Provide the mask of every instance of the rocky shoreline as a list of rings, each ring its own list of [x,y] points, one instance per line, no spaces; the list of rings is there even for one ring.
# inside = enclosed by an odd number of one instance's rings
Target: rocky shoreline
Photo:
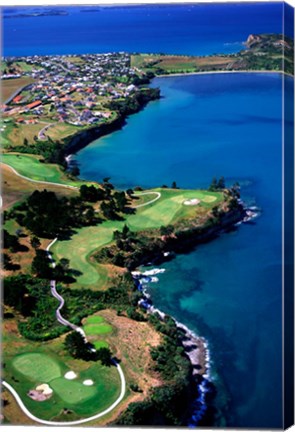
[[[181,344],[191,364],[192,370],[192,376],[197,386],[197,398],[192,401],[191,416],[189,426],[198,426],[199,423],[207,413],[209,408],[211,396],[215,391],[211,373],[211,356],[208,341],[203,337],[196,334],[183,324],[172,317],[179,331]],[[165,319],[165,313],[154,307],[149,293],[147,288],[149,283],[159,282],[157,275],[163,273],[166,269],[158,268],[152,268],[154,269],[142,271],[139,269],[131,272],[134,281],[138,290],[142,293],[142,297],[139,301],[139,305],[149,313],[157,313],[161,319]],[[245,223],[258,216],[258,210],[256,207],[246,208],[243,202],[239,199],[239,213],[229,215],[218,228],[218,233],[230,227]],[[206,241],[212,238],[216,233],[216,227],[204,236],[200,241]],[[185,246],[190,246],[193,241],[196,245],[196,238],[190,237],[189,243]],[[162,261],[169,257],[170,253],[166,253]]]

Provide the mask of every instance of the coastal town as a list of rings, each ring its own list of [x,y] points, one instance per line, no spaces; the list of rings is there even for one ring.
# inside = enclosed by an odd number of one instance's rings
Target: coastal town
[[[2,103],[1,108],[3,119],[2,131],[5,139],[9,140],[9,133],[14,125],[34,125],[32,129],[35,133],[30,133],[26,127],[22,127],[25,142],[30,144],[37,140],[44,140],[56,137],[55,130],[62,137],[93,125],[98,126],[108,121],[115,119],[117,114],[115,110],[110,108],[110,102],[115,101],[121,101],[133,97],[139,90],[137,83],[147,82],[143,73],[130,66],[130,55],[123,53],[108,53],[106,54],[76,55],[70,56],[35,56],[19,58],[10,58],[2,59],[2,84],[5,92],[6,86],[14,84],[15,88]],[[63,124],[66,128],[60,128]]]

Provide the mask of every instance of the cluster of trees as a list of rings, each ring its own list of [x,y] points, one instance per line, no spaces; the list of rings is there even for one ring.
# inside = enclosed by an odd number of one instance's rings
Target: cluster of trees
[[[24,145],[15,146],[13,147],[9,147],[9,150],[15,152],[40,155],[43,157],[43,162],[49,163],[53,163],[58,164],[66,168],[65,153],[65,148],[63,144],[57,141],[53,141],[48,136],[48,140],[44,141],[38,141],[36,136],[34,144],[28,144],[28,141],[24,141]]]
[[[65,197],[58,198],[54,192],[45,190],[41,191],[36,190],[29,196],[25,202],[16,206],[10,211],[5,213],[5,219],[15,218],[19,225],[23,226],[30,230],[34,236],[46,238],[53,238],[57,236],[64,237],[68,237],[71,233],[73,228],[77,228],[84,226],[94,225],[102,221],[100,217],[96,214],[92,206],[86,203],[79,197],[73,197],[69,198]]]
[[[22,314],[25,319],[19,323],[19,329],[22,335],[29,339],[38,340],[47,340],[58,336],[64,332],[64,328],[56,321],[55,311],[58,305],[58,301],[51,296],[49,282],[27,275],[20,275],[8,277],[4,280],[3,300],[4,304],[14,308],[14,310]]]
[[[98,188],[93,185],[89,186],[83,184],[80,188],[80,196],[83,201],[90,202],[94,203],[98,201],[102,201],[100,208],[103,215],[106,219],[116,220],[120,220],[123,218],[119,215],[122,213],[128,213],[132,212],[132,209],[127,207],[128,205],[128,200],[133,192],[130,188],[126,193],[123,191],[117,191],[113,192],[114,188],[113,184],[109,182],[110,178],[104,178],[100,188]]]
[[[12,253],[20,252],[24,252],[28,251],[28,247],[24,245],[22,245],[19,241],[19,237],[16,235],[11,234],[5,229],[4,228],[2,232],[3,234],[3,249],[7,249]],[[4,252],[3,255],[3,265],[4,269],[9,270],[17,270],[21,267],[20,266],[12,261],[11,257],[8,253]]]
[[[58,282],[62,282],[68,284],[75,282],[75,276],[82,274],[78,271],[70,268],[70,263],[68,259],[62,258],[53,268],[47,252],[42,249],[38,249],[34,258],[32,262],[31,269],[32,273],[38,277],[38,278],[50,280],[54,279]]]
[[[101,361],[102,364],[106,366],[111,366],[112,362],[112,356],[111,351],[107,348],[102,348],[95,350],[93,345],[85,340],[82,334],[76,331],[73,331],[66,336],[64,343],[65,347],[72,357],[81,359],[87,361]]]
[[[224,189],[225,189],[225,180],[223,176],[218,179],[215,177],[213,178],[211,183],[208,189],[210,191],[220,191]]]
[[[3,294],[3,300],[4,304],[10,306],[23,315],[24,319],[19,324],[19,329],[22,335],[31,340],[48,340],[57,337],[67,331],[66,327],[59,324],[55,314],[58,302],[51,294],[49,281],[35,276],[19,274],[19,275],[6,277],[4,281],[5,288]],[[137,290],[131,275],[128,272],[114,279],[112,287],[105,291],[93,291],[88,289],[78,290],[74,290],[58,284],[57,290],[65,300],[65,304],[62,311],[63,316],[74,324],[80,325],[83,318],[101,309],[112,308],[118,310],[125,310],[136,307],[141,293]]]
[[[108,262],[120,267],[125,267],[132,270],[139,265],[149,261],[162,253],[165,248],[165,243],[158,237],[158,232],[154,233],[150,232],[148,236],[138,233],[134,233],[125,225],[121,231],[115,231],[113,235],[115,242],[112,246],[103,248],[96,253],[95,259],[100,262]]]
[[[127,98],[121,99],[113,100],[106,105],[110,110],[118,112],[120,115],[125,116],[137,112],[151,100],[155,100],[160,98],[160,88],[141,88]]]

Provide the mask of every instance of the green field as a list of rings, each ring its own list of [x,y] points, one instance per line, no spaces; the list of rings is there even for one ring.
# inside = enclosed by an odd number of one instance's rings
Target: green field
[[[183,218],[190,217],[196,214],[198,206],[186,206],[182,204],[185,200],[197,198],[202,202],[199,205],[201,209],[209,209],[221,202],[223,199],[223,194],[219,192],[209,192],[201,190],[155,189],[155,191],[161,193],[161,198],[154,203],[138,209],[136,214],[128,216],[125,221],[107,221],[101,225],[89,227],[84,227],[74,234],[70,240],[56,242],[53,246],[52,251],[57,259],[65,258],[69,259],[71,267],[82,272],[82,275],[77,277],[77,281],[72,287],[99,288],[105,281],[106,273],[100,271],[101,266],[90,264],[89,259],[92,253],[96,250],[111,243],[113,238],[113,234],[114,230],[121,230],[125,223],[129,226],[131,230],[138,231],[146,229],[160,228],[163,225],[167,225]],[[151,195],[151,200],[156,196]]]
[[[36,352],[23,353],[6,360],[7,367],[5,377],[6,381],[13,385],[28,409],[37,417],[49,420],[53,419],[57,420],[65,407],[73,411],[78,418],[91,416],[97,414],[110,406],[119,397],[121,385],[117,368],[102,366],[100,362],[91,362],[75,361],[71,360],[71,367],[67,366],[60,358],[49,352],[35,350]],[[40,402],[33,400],[26,394],[31,390],[44,383],[48,384],[53,389],[53,394],[50,399]],[[63,375],[70,370],[74,370],[78,377],[73,380],[67,380]],[[89,386],[82,384],[87,379],[93,380],[93,385]]]

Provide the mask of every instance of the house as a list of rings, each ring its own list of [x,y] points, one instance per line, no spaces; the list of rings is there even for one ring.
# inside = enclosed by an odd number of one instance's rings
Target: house
[[[32,109],[42,104],[42,101],[40,100],[36,100],[38,101],[35,101],[31,103],[26,106],[27,109]]]
[[[18,103],[24,98],[20,95],[16,96],[13,100],[13,103]]]

